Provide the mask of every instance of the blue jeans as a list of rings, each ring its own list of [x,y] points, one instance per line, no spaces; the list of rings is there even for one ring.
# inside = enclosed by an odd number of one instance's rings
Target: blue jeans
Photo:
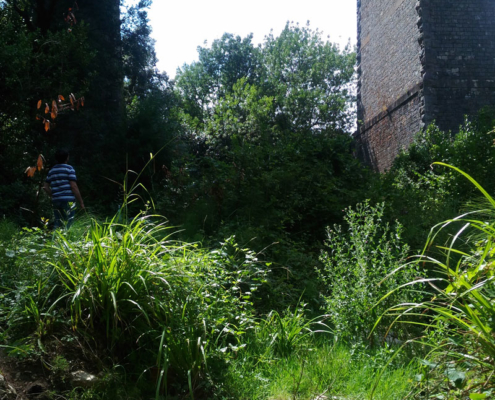
[[[54,216],[54,229],[57,229],[61,227],[69,228],[72,224],[74,219],[75,209],[75,202],[71,202],[56,200],[52,202],[53,206]]]

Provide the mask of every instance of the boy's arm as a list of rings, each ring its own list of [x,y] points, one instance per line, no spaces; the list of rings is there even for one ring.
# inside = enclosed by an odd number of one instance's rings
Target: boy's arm
[[[44,182],[43,189],[48,195],[49,196],[51,197],[52,195],[52,191],[49,183],[48,182]]]
[[[70,181],[70,183],[71,189],[80,205],[81,209],[85,209],[84,203],[81,195],[76,181]]]

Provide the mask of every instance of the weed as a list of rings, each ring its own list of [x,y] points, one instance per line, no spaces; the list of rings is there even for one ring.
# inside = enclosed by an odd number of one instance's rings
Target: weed
[[[348,230],[346,234],[339,225],[327,230],[327,250],[322,252],[321,259],[323,267],[318,273],[325,287],[324,296],[326,303],[326,310],[339,336],[352,341],[365,340],[369,335],[377,318],[387,309],[386,303],[382,303],[379,307],[373,307],[385,294],[413,278],[421,275],[419,264],[411,264],[406,268],[399,268],[407,256],[409,249],[401,240],[402,227],[398,224],[393,231],[387,224],[381,224],[385,205],[372,206],[367,202],[346,210],[346,219]],[[412,290],[404,290],[388,299],[389,305],[394,304],[399,298],[413,300],[418,298],[418,294]]]

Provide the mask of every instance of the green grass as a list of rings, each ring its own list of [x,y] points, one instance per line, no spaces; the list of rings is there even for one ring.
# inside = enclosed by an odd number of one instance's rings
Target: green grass
[[[422,283],[429,284],[429,292],[422,302],[400,304],[390,308],[386,314],[395,318],[397,323],[413,323],[423,327],[425,331],[424,336],[417,340],[432,349],[423,364],[427,367],[424,374],[432,375],[432,379],[423,383],[425,390],[434,393],[450,393],[458,398],[483,399],[495,392],[495,337],[494,333],[495,309],[495,223],[485,216],[491,215],[486,209],[467,213],[440,223],[432,229],[422,254],[417,257],[415,263],[431,269],[430,278],[418,279],[405,285],[400,289]],[[495,210],[495,200],[471,177],[459,169],[443,163],[434,163],[454,170],[469,180],[481,193],[489,204],[490,209]],[[458,226],[458,232],[452,236],[447,244],[438,243],[437,237],[445,228],[452,226]],[[438,255],[432,256],[433,250]]]
[[[381,353],[360,349],[358,353],[345,346],[335,345],[327,341],[322,341],[310,351],[295,353],[287,358],[275,358],[258,362],[246,355],[230,364],[227,382],[229,392],[234,393],[231,398],[247,400],[293,400],[297,399],[306,400],[319,398],[340,399],[369,399],[378,374],[379,369],[385,361],[381,359]],[[415,371],[414,367],[405,364],[388,370],[379,382],[373,398],[386,400],[403,399],[412,391]]]
[[[53,339],[68,335],[86,346],[90,353],[99,348],[98,357],[122,363],[126,372],[136,380],[149,379],[152,369],[165,372],[154,397],[163,392],[189,396],[205,392],[205,383],[212,382],[209,365],[221,362],[241,344],[254,322],[254,311],[251,301],[253,294],[265,279],[266,269],[250,250],[239,247],[232,237],[213,250],[201,249],[197,245],[172,241],[168,236],[171,231],[157,216],[140,215],[127,223],[120,223],[115,219],[101,223],[93,219],[72,229],[50,232],[37,229],[25,230],[4,249],[1,279],[3,286],[0,296],[0,339],[3,345],[21,345],[28,357],[40,357]],[[151,388],[155,387],[157,382],[151,380]]]

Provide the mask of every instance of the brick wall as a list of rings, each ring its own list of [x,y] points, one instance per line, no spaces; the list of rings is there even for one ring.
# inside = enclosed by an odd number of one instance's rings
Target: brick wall
[[[386,170],[402,146],[408,145],[416,133],[421,129],[420,110],[421,101],[420,90],[421,76],[420,45],[418,41],[420,35],[417,23],[418,17],[415,0],[358,0],[358,132],[357,137],[360,156],[380,171]]]
[[[422,57],[424,86],[424,122],[428,124],[435,120],[441,129],[455,131],[463,121],[464,114],[474,115],[485,105],[495,105],[495,0],[421,0],[419,11],[421,18],[423,36],[421,42],[423,49]]]
[[[392,110],[392,112],[382,113],[376,119],[367,129],[363,129],[357,136],[357,156],[366,163],[381,172],[385,171],[389,169],[398,152],[403,148],[407,148],[411,143],[416,133],[420,131],[422,127],[422,122],[420,112],[419,112],[422,102],[419,91],[412,91],[412,95],[405,101],[396,105]]]

